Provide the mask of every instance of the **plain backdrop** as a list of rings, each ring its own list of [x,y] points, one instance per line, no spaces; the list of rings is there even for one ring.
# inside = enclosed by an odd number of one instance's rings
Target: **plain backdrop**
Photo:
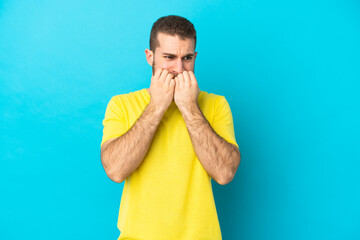
[[[266,240],[339,239],[360,240],[360,160],[359,156],[360,88],[360,2],[353,0],[301,0],[179,1],[138,1],[94,0],[12,1],[2,0],[0,4],[0,240],[31,239],[117,239],[119,232],[116,225],[123,185],[112,182],[106,175],[100,162],[100,147],[105,109],[112,96],[150,87],[151,67],[146,63],[144,50],[148,47],[151,26],[159,17],[172,14],[184,16],[194,23],[198,36],[195,74],[201,90],[226,96],[232,110],[236,137],[242,156],[241,163],[233,181],[224,186],[212,183],[223,239]]]

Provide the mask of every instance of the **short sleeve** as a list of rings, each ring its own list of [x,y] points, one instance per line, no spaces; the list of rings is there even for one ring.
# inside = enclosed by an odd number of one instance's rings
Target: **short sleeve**
[[[214,117],[213,124],[212,126],[216,133],[228,142],[238,146],[236,142],[232,115],[230,107],[227,101],[224,96],[219,96],[215,101]]]
[[[127,125],[125,120],[124,113],[121,109],[120,104],[120,99],[116,99],[116,96],[110,100],[107,106],[105,114],[105,117],[102,123],[103,123],[104,128],[103,129],[103,135],[101,144],[100,148],[103,144],[103,143],[112,138],[121,136],[121,135],[125,134],[128,129],[127,130]]]

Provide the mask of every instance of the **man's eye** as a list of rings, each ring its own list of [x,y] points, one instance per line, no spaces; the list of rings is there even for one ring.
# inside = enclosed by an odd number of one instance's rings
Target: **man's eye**
[[[191,60],[193,58],[191,57],[186,57],[183,59],[187,60]]]
[[[174,57],[170,56],[163,56],[167,59],[172,59]]]

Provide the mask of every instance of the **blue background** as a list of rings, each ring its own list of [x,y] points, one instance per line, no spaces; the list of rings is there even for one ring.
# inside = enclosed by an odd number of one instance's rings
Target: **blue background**
[[[116,184],[107,178],[100,161],[100,144],[102,136],[102,122],[107,104],[112,96],[149,87],[151,68],[144,59],[152,23],[162,15],[177,14],[186,17],[194,23],[198,34],[196,74],[201,90],[226,96],[233,113],[236,138],[242,154],[241,164],[231,184],[222,186],[213,181],[213,188],[223,239],[263,240],[268,239],[360,239],[360,165],[359,161],[360,107],[360,1],[342,0],[315,1],[255,0],[227,1],[72,1],[6,1],[0,1],[0,194],[0,239],[117,239],[119,232],[116,225],[123,184]]]

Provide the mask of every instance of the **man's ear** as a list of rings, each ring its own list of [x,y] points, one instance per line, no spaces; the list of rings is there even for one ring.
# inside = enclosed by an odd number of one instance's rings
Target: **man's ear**
[[[198,52],[195,52],[194,54],[194,58],[195,60]]]
[[[146,59],[149,65],[152,66],[153,64],[153,56],[154,56],[152,51],[148,49],[145,49]]]

